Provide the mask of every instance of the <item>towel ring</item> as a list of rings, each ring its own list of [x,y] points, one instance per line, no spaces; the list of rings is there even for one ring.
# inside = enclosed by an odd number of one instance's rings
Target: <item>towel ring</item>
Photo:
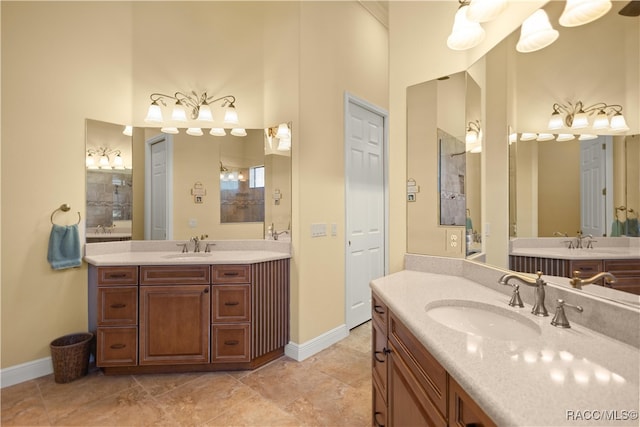
[[[55,214],[59,211],[66,212],[70,211],[71,208],[69,204],[62,204],[61,206],[53,211],[50,218],[52,224],[54,224],[54,223],[53,219]],[[78,220],[77,224],[81,223],[81,216],[80,212],[76,212],[78,213]]]

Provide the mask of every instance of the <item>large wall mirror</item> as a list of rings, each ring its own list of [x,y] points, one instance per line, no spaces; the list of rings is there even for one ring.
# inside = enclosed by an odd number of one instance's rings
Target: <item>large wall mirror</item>
[[[487,124],[494,129],[504,128],[504,140],[483,141],[492,148],[483,160],[489,170],[496,160],[490,156],[498,150],[505,153],[499,162],[509,161],[509,181],[490,191],[509,191],[508,203],[504,203],[504,218],[508,218],[508,231],[503,237],[491,232],[490,240],[503,239],[503,249],[513,237],[549,237],[558,232],[575,236],[577,231],[583,229],[582,212],[593,207],[580,198],[581,146],[609,144],[606,167],[609,177],[600,191],[605,206],[601,222],[604,234],[611,237],[615,222],[634,219],[640,209],[640,152],[638,131],[640,118],[640,27],[638,19],[620,16],[617,12],[626,3],[616,2],[607,15],[587,25],[573,28],[560,27],[557,22],[564,6],[563,2],[548,2],[545,8],[555,29],[560,33],[558,40],[547,48],[528,54],[517,53],[515,47],[520,35],[518,29],[467,70],[482,87],[483,117],[493,110],[507,112],[503,122]],[[435,107],[440,81],[434,80],[409,87],[407,91],[407,124],[408,178],[415,180],[420,190],[413,202],[407,204],[408,217],[407,250],[411,253],[460,257],[446,244],[456,230],[436,225],[439,206],[435,197],[430,198],[424,209],[416,209],[421,196],[437,187],[437,168],[430,165],[437,156],[435,136],[428,141],[422,128],[440,126],[442,111],[467,111],[461,104],[465,99],[454,100],[442,110]],[[621,104],[631,131],[625,132],[600,132],[592,141],[556,141],[557,131],[553,141],[536,141],[537,134],[550,132],[546,128],[555,102],[576,102],[580,100],[587,105],[598,103]],[[466,191],[466,201],[473,229],[478,228],[480,237],[488,235],[490,230],[482,230],[482,211],[497,206],[472,205],[471,198],[472,191]],[[484,71],[504,69],[506,78],[498,82]],[[491,258],[505,261],[497,267],[506,268],[508,255],[502,252]],[[502,92],[494,96],[484,88],[500,86]],[[481,237],[478,246],[489,257],[487,246]],[[613,296],[618,292],[620,300],[628,300],[628,295],[611,289]],[[474,156],[466,154],[467,169]],[[476,193],[481,195],[489,189],[480,187]],[[508,135],[512,133],[517,136],[509,144]],[[474,182],[467,171],[466,184]],[[522,135],[536,133],[532,140]],[[421,100],[431,99],[430,107]],[[462,130],[455,134],[463,139]],[[624,205],[626,211],[616,210]]]
[[[154,128],[135,128],[126,130],[125,126],[96,120],[86,119],[87,196],[86,223],[87,242],[122,240],[185,240],[195,236],[206,236],[212,240],[245,239],[268,239],[267,230],[279,232],[291,230],[291,141],[281,144],[270,129],[247,129],[247,136],[190,136],[185,134],[167,135]]]

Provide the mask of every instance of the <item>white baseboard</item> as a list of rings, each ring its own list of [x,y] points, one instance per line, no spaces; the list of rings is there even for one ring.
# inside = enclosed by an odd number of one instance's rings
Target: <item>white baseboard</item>
[[[295,360],[300,361],[304,360],[316,354],[347,337],[349,333],[348,327],[344,324],[325,333],[302,344],[291,342],[285,346],[285,354]],[[1,388],[7,387],[53,373],[53,367],[51,357],[48,357],[13,366],[0,370],[0,384]]]
[[[291,342],[285,346],[285,355],[297,361],[301,361],[316,354],[345,338],[349,335],[349,331],[345,323],[342,325],[302,344]]]
[[[0,370],[0,378],[1,388],[6,387],[30,380],[53,373],[52,357],[47,357],[40,359],[13,366]]]

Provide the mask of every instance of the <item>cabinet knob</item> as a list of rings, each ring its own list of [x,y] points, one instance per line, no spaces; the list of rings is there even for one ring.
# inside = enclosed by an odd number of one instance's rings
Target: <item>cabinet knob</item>
[[[206,294],[209,293],[209,288],[205,288],[203,292]]]

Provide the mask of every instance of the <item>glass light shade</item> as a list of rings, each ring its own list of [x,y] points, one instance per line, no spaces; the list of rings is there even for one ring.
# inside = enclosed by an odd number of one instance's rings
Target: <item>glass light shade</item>
[[[163,118],[161,109],[159,105],[154,101],[149,107],[147,114],[147,115],[144,120],[147,123],[161,123],[163,122]]]
[[[559,19],[559,24],[565,27],[573,27],[583,25],[593,21],[601,17],[611,9],[612,5],[611,0],[567,0],[566,3],[565,8]]]
[[[515,142],[517,141],[517,133],[512,133],[510,134],[509,135],[509,143],[510,145]]]
[[[578,139],[578,140],[582,141],[586,140],[590,140],[597,139],[598,137],[598,135],[590,134],[581,134]]]
[[[245,129],[243,128],[233,128],[230,133],[235,136],[240,136],[242,137],[247,135],[247,133]]]
[[[467,10],[467,18],[471,21],[480,23],[490,21],[496,18],[504,11],[507,6],[507,0],[471,0],[471,1]]]
[[[555,130],[560,129],[564,127],[564,123],[562,115],[558,112],[553,112],[549,120],[548,127],[549,130]]]
[[[108,156],[104,155],[102,155],[99,160],[98,163],[98,164],[101,169],[104,168],[110,168],[109,160]]]
[[[589,123],[587,115],[584,111],[580,110],[579,112],[574,115],[571,126],[572,129],[579,129],[584,128],[589,126]]]
[[[291,139],[289,138],[283,138],[279,139],[277,150],[280,151],[289,151],[291,148]]]
[[[96,167],[95,163],[95,159],[93,155],[92,154],[88,154],[85,162],[87,168],[91,169],[95,169]]]
[[[572,134],[558,134],[556,141],[562,142],[567,141],[569,141],[575,139],[575,136]]]
[[[485,35],[485,31],[478,22],[473,22],[468,19],[466,14],[469,6],[466,5],[459,8],[455,16],[451,34],[448,36],[447,45],[451,50],[465,50],[476,46],[483,41]]]
[[[478,140],[478,136],[477,131],[469,129],[471,130],[467,130],[465,137],[465,143],[468,145],[474,144]]]
[[[229,106],[225,109],[224,123],[227,124],[235,125],[239,123],[237,111],[236,112],[235,107]]]
[[[186,132],[188,135],[195,136],[202,136],[203,134],[202,129],[200,128],[194,127],[190,127],[192,128],[188,128]]]
[[[161,130],[161,132],[168,134],[178,134],[179,132],[179,130],[175,127],[162,127]]]
[[[239,172],[238,175],[238,180],[242,181],[243,179],[244,181],[244,176],[242,172]]]
[[[213,116],[210,108],[208,104],[202,104],[199,108],[197,120],[202,121],[213,122]]]
[[[626,123],[626,121],[624,117],[621,113],[616,113],[611,119],[610,123],[610,127],[612,131],[625,131],[629,130],[629,128]]]
[[[132,126],[130,125],[126,125],[123,131],[123,134],[127,136],[132,136],[132,131],[133,133]]]
[[[559,35],[558,31],[553,29],[551,25],[547,14],[543,9],[539,9],[526,19],[522,24],[520,38],[516,45],[517,52],[528,53],[542,49],[550,45],[557,39]]]
[[[212,128],[209,133],[214,136],[224,136],[226,135],[226,131],[222,128]]]
[[[473,148],[468,152],[471,153],[481,153],[482,151],[482,144],[480,143]]]
[[[277,138],[285,138],[290,137],[289,126],[285,123],[283,123],[278,125],[278,127],[276,135]]]
[[[186,110],[183,104],[179,101],[178,100],[174,106],[172,113],[172,121],[186,122],[187,120]]]
[[[592,128],[595,129],[608,129],[609,127],[609,120],[608,116],[605,111],[601,110],[600,110],[596,116],[593,123]]]
[[[539,133],[536,139],[538,141],[549,141],[554,139],[556,137],[552,134],[548,133]]]
[[[536,139],[538,135],[535,133],[525,132],[523,133],[522,133],[520,137],[520,141],[529,141],[534,140]]]
[[[117,154],[114,159],[114,164],[113,168],[118,170],[122,170],[125,169],[124,162],[120,154]]]

